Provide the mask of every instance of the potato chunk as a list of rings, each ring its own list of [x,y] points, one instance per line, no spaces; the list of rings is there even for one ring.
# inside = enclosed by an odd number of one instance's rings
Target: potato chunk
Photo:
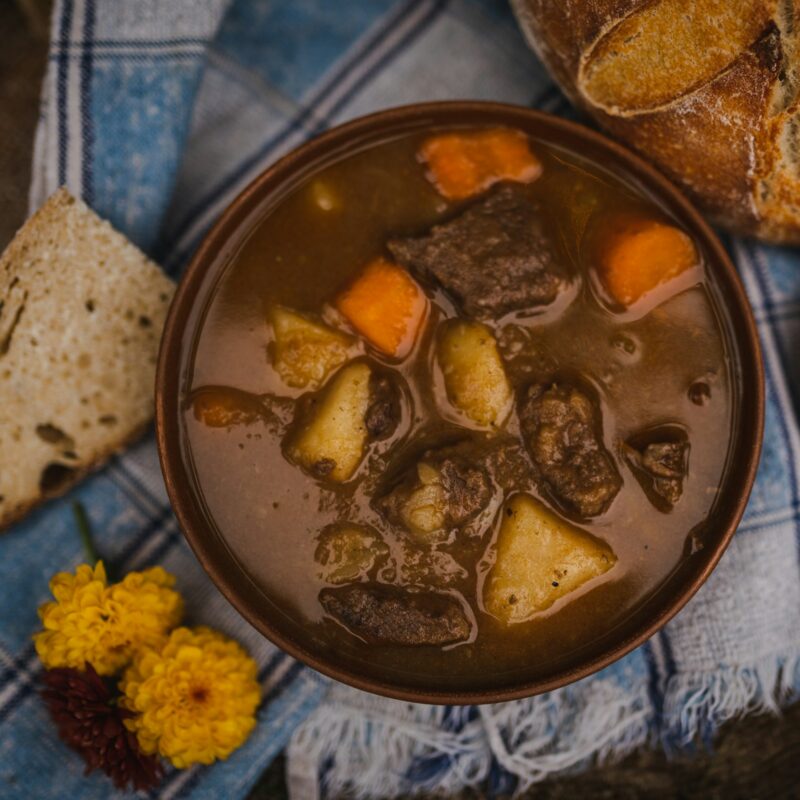
[[[336,212],[341,211],[343,204],[341,196],[332,185],[322,180],[315,180],[309,187],[310,194],[312,202],[315,208],[324,212]]]
[[[410,490],[399,508],[399,518],[412,532],[423,534],[429,534],[442,529],[445,525],[446,513],[446,497],[440,474],[428,464],[422,463],[417,464],[418,484]]]
[[[317,477],[339,482],[346,481],[353,475],[363,456],[368,435],[365,419],[370,403],[370,368],[362,362],[356,362],[341,369],[320,397],[316,398],[309,418],[292,439],[287,449],[289,457]]]
[[[424,541],[429,540],[434,533],[461,527],[473,519],[488,505],[493,493],[491,481],[488,472],[480,465],[460,457],[455,453],[438,453],[429,451],[388,494],[376,500],[374,504],[389,522],[402,527]]]
[[[349,523],[339,523],[327,527],[320,533],[314,557],[319,566],[318,577],[327,583],[338,584],[356,581],[367,577],[378,563],[385,560],[390,550],[377,534],[366,528]]]
[[[574,591],[591,579],[603,574],[615,565],[616,557],[607,545],[584,531],[562,520],[529,495],[519,494],[510,499],[503,508],[503,516],[497,543],[497,559],[487,578],[484,591],[484,604],[487,611],[507,624],[523,622],[553,605],[558,599]]]
[[[483,427],[499,428],[508,416],[512,401],[512,392],[496,342],[490,329],[483,324],[459,320],[446,322],[438,346],[438,359],[443,374],[448,397],[451,403],[475,423]]]
[[[344,363],[354,342],[352,338],[287,308],[276,306],[270,310],[269,318],[274,334],[274,341],[271,348],[272,364],[283,381],[290,387],[314,390],[320,387],[329,375]]]

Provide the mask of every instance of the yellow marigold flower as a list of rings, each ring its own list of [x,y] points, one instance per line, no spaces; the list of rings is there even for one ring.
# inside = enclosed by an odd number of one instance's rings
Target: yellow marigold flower
[[[139,652],[121,680],[122,703],[137,715],[124,723],[136,734],[142,750],[148,754],[157,753],[169,759],[176,768],[184,768],[195,763],[209,764],[218,759],[224,759],[245,742],[255,725],[255,712],[260,700],[260,688],[256,678],[257,666],[238,643],[206,627],[192,629],[183,627],[174,630],[162,647]]]
[[[174,578],[160,567],[130,573],[120,582],[109,586],[103,564],[99,560],[94,568],[88,565],[80,565],[74,574],[63,572],[52,577],[50,588],[56,601],[46,603],[38,609],[44,630],[34,636],[36,650],[46,669],[68,667],[83,670],[89,662],[100,675],[111,675],[125,667],[139,648],[158,645],[183,616],[183,600],[173,588]]]

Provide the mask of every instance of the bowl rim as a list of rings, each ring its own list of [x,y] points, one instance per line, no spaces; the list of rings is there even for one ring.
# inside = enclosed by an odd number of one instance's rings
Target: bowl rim
[[[214,584],[246,620],[283,651],[325,675],[359,689],[403,701],[439,704],[478,704],[504,702],[554,690],[603,669],[644,643],[680,611],[707,579],[731,541],[744,512],[759,464],[764,429],[764,368],[756,325],[742,282],[721,241],[686,197],[659,171],[626,147],[578,123],[522,106],[484,101],[437,101],[389,108],[343,123],[301,144],[260,172],[227,207],[202,240],[180,280],[166,317],[158,357],[155,391],[155,423],[159,458],[169,500],[185,538]],[[701,243],[718,282],[725,291],[724,307],[730,321],[729,334],[737,346],[742,375],[739,381],[740,431],[736,447],[745,457],[730,466],[726,482],[739,493],[729,499],[713,549],[708,547],[701,567],[655,615],[648,614],[630,635],[571,666],[560,668],[543,680],[523,680],[497,689],[451,690],[405,686],[371,677],[330,661],[281,632],[249,599],[240,579],[247,575],[239,566],[239,576],[232,576],[213,556],[211,539],[196,504],[181,455],[180,411],[181,387],[180,363],[186,325],[207,270],[215,265],[244,222],[270,192],[286,185],[304,164],[312,163],[361,136],[372,136],[415,123],[422,127],[426,121],[431,125],[518,124],[535,136],[537,130],[587,143],[593,150],[608,153],[614,166],[621,167],[679,215]]]

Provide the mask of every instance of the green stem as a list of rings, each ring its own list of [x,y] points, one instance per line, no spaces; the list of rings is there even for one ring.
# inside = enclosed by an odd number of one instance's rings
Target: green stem
[[[93,539],[90,524],[84,506],[78,501],[73,501],[72,506],[74,517],[84,550],[88,562],[93,566],[98,562],[99,558]]]

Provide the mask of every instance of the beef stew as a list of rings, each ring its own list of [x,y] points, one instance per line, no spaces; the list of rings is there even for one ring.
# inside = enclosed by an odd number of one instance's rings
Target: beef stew
[[[659,204],[638,187],[578,154],[503,128],[412,132],[366,147],[321,168],[260,215],[221,274],[193,339],[183,427],[198,500],[238,562],[306,646],[366,674],[401,677],[407,685],[438,685],[458,690],[544,674],[600,642],[644,606],[702,537],[725,478],[734,416],[732,378],[724,316],[699,248]],[[480,133],[489,142],[524,138],[527,168],[501,166],[503,147],[461,180]],[[661,254],[664,239],[676,241],[677,263],[659,256],[644,283],[626,273],[655,246]],[[651,236],[626,247],[618,239],[648,231],[641,219],[678,234]],[[445,181],[446,154],[455,148],[460,160]]]

